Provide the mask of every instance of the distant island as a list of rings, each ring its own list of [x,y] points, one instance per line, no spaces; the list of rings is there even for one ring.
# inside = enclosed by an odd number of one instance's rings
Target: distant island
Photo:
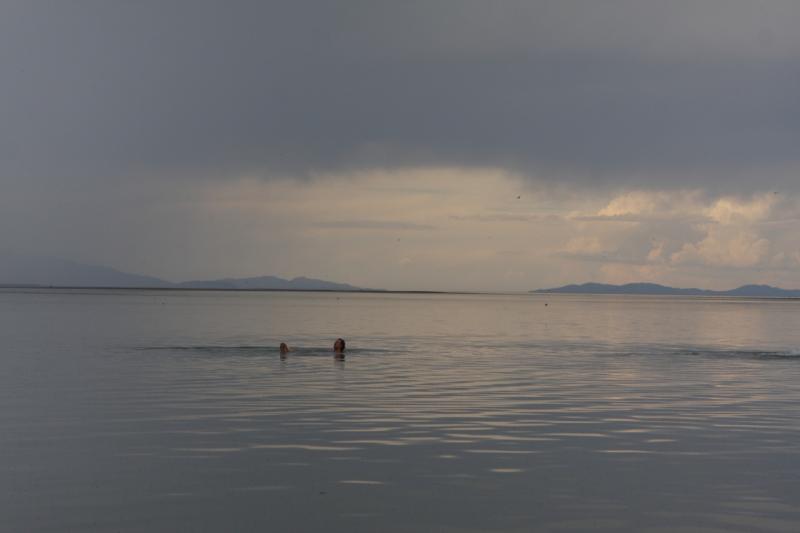
[[[621,285],[594,283],[586,283],[578,285],[573,284],[555,288],[534,290],[528,292],[537,293],[594,294],[623,294],[656,295],[712,296],[737,297],[788,298],[800,298],[800,290],[792,290],[779,288],[767,285],[745,285],[731,290],[719,291],[694,288],[675,288],[652,283],[632,283]]]
[[[62,287],[184,289],[255,290],[334,291],[376,291],[346,284],[304,277],[285,279],[274,276],[266,276],[242,278],[227,278],[208,280],[199,280],[173,283],[159,278],[124,272],[106,266],[88,265],[58,258],[15,254],[0,254],[0,287],[9,288],[36,287]]]

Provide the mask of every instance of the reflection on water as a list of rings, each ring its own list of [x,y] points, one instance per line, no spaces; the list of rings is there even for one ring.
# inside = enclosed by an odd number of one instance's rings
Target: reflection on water
[[[800,302],[674,298],[576,297],[539,296],[355,295],[256,293],[87,292],[43,291],[24,294],[0,291],[0,325],[4,348],[0,378],[0,511],[10,531],[222,531],[800,531],[800,421],[796,409],[800,395],[800,336],[795,325]],[[335,359],[329,347],[338,335],[348,339],[347,361]],[[285,340],[294,350],[280,358],[278,344]]]

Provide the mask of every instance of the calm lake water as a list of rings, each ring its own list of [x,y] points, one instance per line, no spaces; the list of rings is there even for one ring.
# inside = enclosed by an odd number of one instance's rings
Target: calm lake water
[[[442,295],[66,290],[4,290],[0,292],[0,531],[217,531],[466,532],[493,531],[800,532],[800,301],[549,295]],[[335,361],[329,349],[338,335],[349,343],[345,361]],[[283,340],[297,350],[282,360],[276,347]]]

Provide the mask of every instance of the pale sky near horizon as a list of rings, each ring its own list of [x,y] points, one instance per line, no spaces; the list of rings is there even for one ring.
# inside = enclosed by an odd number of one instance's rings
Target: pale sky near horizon
[[[193,1],[7,0],[0,7],[0,249],[56,256],[174,280],[265,275],[314,277],[386,289],[521,290],[590,281],[617,283],[643,281],[721,289],[752,282],[800,288],[800,31],[800,2],[790,0],[550,1]]]

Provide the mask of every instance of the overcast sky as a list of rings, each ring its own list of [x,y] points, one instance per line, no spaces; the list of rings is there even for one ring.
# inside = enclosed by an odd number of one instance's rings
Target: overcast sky
[[[57,256],[175,280],[252,275],[308,276],[389,289],[520,290],[585,281],[652,281],[675,285],[726,288],[753,281],[800,288],[800,3],[794,0],[376,1],[210,1],[3,0],[0,9],[0,250]]]

